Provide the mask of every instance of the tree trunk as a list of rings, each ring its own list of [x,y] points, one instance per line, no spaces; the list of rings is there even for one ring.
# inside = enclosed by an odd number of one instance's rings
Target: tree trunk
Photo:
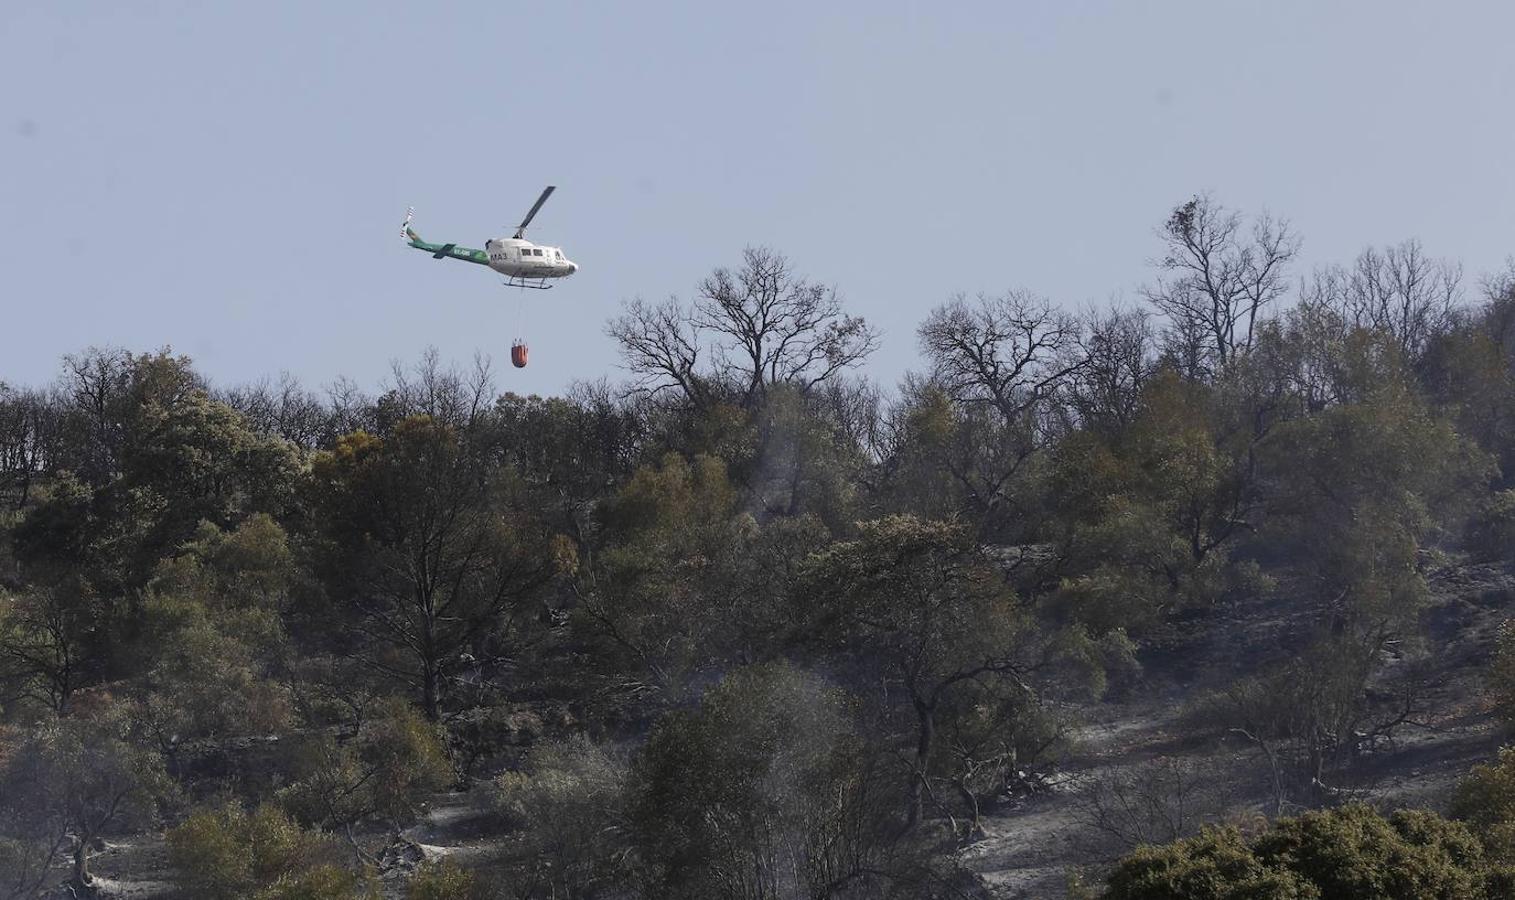
[[[434,722],[440,719],[439,693],[440,685],[440,677],[436,663],[429,659],[423,661],[423,705],[425,714],[429,720]]]
[[[918,828],[924,817],[924,808],[926,780],[930,757],[934,743],[934,707],[918,699],[913,701],[918,718],[918,732],[917,749],[914,765],[915,771],[910,789],[908,815],[905,828],[907,832]]]
[[[81,888],[89,887],[93,880],[88,870],[88,852],[89,846],[92,841],[92,836],[87,834],[80,834],[76,848],[74,852],[72,881],[75,886]]]

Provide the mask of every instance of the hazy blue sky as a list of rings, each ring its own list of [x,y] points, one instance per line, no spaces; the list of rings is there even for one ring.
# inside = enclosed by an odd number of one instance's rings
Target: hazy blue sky
[[[576,3],[84,2],[0,3],[0,206],[8,233],[0,248],[0,379],[36,383],[52,377],[60,355],[95,343],[186,351],[220,384],[289,370],[316,386],[342,373],[375,385],[393,358],[413,359],[430,344],[451,360],[492,353],[508,389],[543,392],[616,371],[603,324],[625,298],[687,295],[700,277],[753,243],[777,248],[886,331],[872,373],[891,381],[917,362],[914,325],[949,294],[1026,287],[1073,306],[1133,295],[1157,246],[1151,229],[1178,200],[1205,189],[1230,206],[1287,216],[1304,237],[1304,266],[1348,259],[1365,245],[1419,236],[1430,253],[1460,257],[1472,275],[1499,268],[1515,248],[1515,3],[1416,2]],[[396,229],[409,204],[423,236],[475,246],[507,230],[548,182],[560,188],[533,225],[532,238],[564,246],[583,269],[554,290],[525,297],[533,365],[518,373],[505,363],[520,301],[485,270],[404,249]]]

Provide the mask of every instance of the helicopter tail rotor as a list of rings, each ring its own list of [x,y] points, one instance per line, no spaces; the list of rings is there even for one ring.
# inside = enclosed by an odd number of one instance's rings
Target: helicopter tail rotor
[[[419,241],[419,236],[412,230],[411,225],[414,215],[414,207],[409,207],[401,228],[401,237],[408,242]]]

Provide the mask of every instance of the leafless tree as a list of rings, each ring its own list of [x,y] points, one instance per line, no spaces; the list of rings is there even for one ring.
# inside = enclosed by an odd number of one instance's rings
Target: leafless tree
[[[335,429],[333,411],[319,396],[305,389],[298,378],[283,371],[276,383],[265,380],[216,392],[216,398],[241,412],[256,430],[280,437],[304,451],[326,446],[342,433]]]
[[[1142,387],[1154,369],[1156,339],[1150,317],[1145,311],[1117,307],[1104,310],[1094,310],[1085,315],[1080,342],[1067,353],[1083,363],[1072,371],[1066,383],[1067,405],[1083,427],[1119,430],[1129,424],[1136,415]]]
[[[1032,294],[1018,291],[999,296],[981,295],[971,301],[960,295],[932,311],[918,330],[919,342],[931,368],[928,378],[908,380],[889,417],[892,423],[884,435],[892,446],[880,474],[883,480],[894,479],[898,486],[927,483],[944,474],[949,482],[937,486],[959,493],[985,535],[1008,523],[1017,493],[1016,482],[1024,467],[1066,424],[1056,401],[1067,382],[1087,364],[1087,357],[1078,351],[1082,327],[1077,317]],[[938,492],[936,497],[916,497],[932,506],[948,499]]]
[[[23,509],[29,500],[34,482],[47,468],[50,462],[50,449],[56,438],[59,426],[57,406],[43,393],[31,390],[14,390],[0,381],[0,502],[8,493],[15,508]]]
[[[862,318],[844,315],[835,288],[812,283],[794,274],[786,257],[765,248],[746,248],[741,269],[735,272],[720,267],[701,283],[693,320],[696,325],[716,335],[717,354],[743,386],[744,406],[761,398],[769,385],[792,385],[807,391],[861,362],[877,348],[877,334]]]
[[[639,299],[628,302],[621,315],[608,323],[607,334],[620,345],[624,366],[637,377],[636,387],[639,392],[652,398],[672,391],[696,406],[704,406],[709,398],[709,392],[703,376],[697,372],[701,357],[700,338],[688,312],[675,297],[655,306]]]
[[[1506,261],[1506,267],[1501,272],[1487,276],[1480,282],[1485,301],[1483,309],[1484,328],[1504,358],[1515,368],[1515,256]]]
[[[374,405],[372,400],[357,383],[343,375],[324,387],[326,404],[330,411],[332,433],[339,436],[361,430],[375,430],[377,426],[373,420]]]
[[[878,347],[878,334],[864,319],[844,314],[835,288],[810,282],[794,273],[786,257],[766,248],[747,248],[740,269],[719,268],[701,282],[696,299],[688,306],[673,298],[658,306],[632,300],[606,331],[619,344],[626,367],[639,378],[637,387],[648,395],[675,392],[694,405],[706,405],[719,389],[745,408],[758,406],[772,386],[784,385],[808,393],[858,365]],[[701,366],[702,353],[710,362]]]
[[[117,470],[122,445],[125,439],[126,408],[132,380],[133,359],[130,353],[119,348],[91,348],[82,353],[65,356],[62,375],[54,387],[65,411],[65,426],[74,437],[68,442],[75,448],[71,458],[59,462],[92,484],[99,484],[109,479]]]
[[[1171,335],[1194,359],[1202,375],[1216,375],[1230,364],[1234,357],[1251,349],[1260,313],[1287,291],[1287,266],[1297,255],[1299,243],[1287,223],[1264,214],[1255,218],[1247,229],[1240,215],[1213,201],[1208,195],[1200,195],[1175,208],[1158,232],[1165,245],[1165,254],[1154,262],[1161,273],[1155,283],[1142,288],[1143,296],[1170,321]]]
[[[1319,268],[1302,288],[1302,301],[1336,311],[1351,327],[1375,330],[1392,336],[1399,348],[1409,358],[1417,357],[1434,337],[1450,326],[1461,295],[1462,266],[1455,262],[1427,257],[1418,241],[1412,239],[1380,250],[1370,247],[1361,252],[1349,269],[1338,265]]]
[[[1222,760],[1199,761],[1170,757],[1160,757],[1125,769],[1118,769],[1093,777],[1085,787],[1070,797],[1074,815],[1095,840],[1079,837],[1075,841],[1097,857],[1124,854],[1143,844],[1162,844],[1190,836],[1203,825],[1221,819],[1236,802],[1238,773],[1229,771]]]
[[[437,421],[462,430],[471,429],[487,413],[496,397],[496,391],[491,362],[486,356],[476,354],[467,370],[441,363],[436,347],[429,347],[415,365],[408,368],[397,361],[392,362],[388,389],[379,400],[379,415],[387,422],[397,422],[410,416],[426,415]]]
[[[918,330],[921,344],[931,364],[934,378],[957,404],[991,406],[1007,421],[1021,421],[1049,399],[1065,381],[1085,367],[1087,360],[1068,351],[1077,346],[1082,331],[1076,317],[1054,307],[1050,301],[1025,292],[1012,292],[1000,297],[980,295],[973,304],[960,295],[932,312]]]

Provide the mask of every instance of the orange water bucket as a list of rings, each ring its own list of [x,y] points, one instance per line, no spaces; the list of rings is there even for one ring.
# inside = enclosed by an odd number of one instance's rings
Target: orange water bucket
[[[528,346],[522,341],[518,339],[512,344],[511,351],[511,361],[514,367],[519,368],[523,368],[527,366],[528,362]]]

